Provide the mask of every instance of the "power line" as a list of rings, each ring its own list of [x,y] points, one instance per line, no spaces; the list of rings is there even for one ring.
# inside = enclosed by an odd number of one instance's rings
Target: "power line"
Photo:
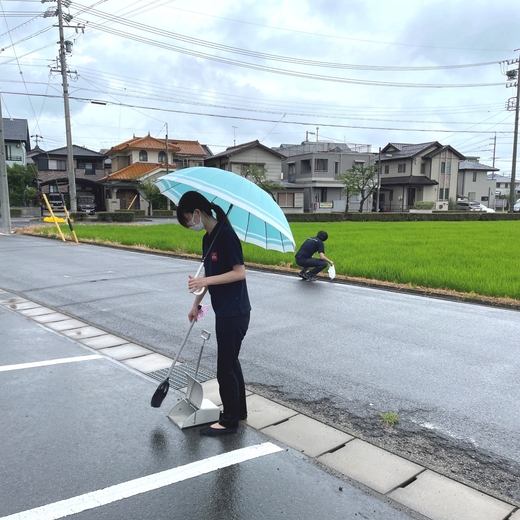
[[[163,107],[155,107],[123,103],[106,102],[107,105],[111,105],[130,108],[192,115],[198,116],[237,120],[252,121],[264,123],[271,123],[288,124],[312,126],[319,126],[335,128],[369,129],[373,130],[423,132],[462,134],[481,134],[485,133],[494,134],[495,130],[485,131],[436,129],[430,128],[426,129],[406,128],[381,127],[369,126],[347,125],[320,122],[298,121],[282,121],[275,119],[264,119],[249,117],[197,112],[171,109]],[[91,103],[93,99],[70,96],[69,99],[81,102]],[[18,95],[27,95],[39,97],[45,96],[41,94],[25,94],[17,92],[8,92],[4,91],[3,94]],[[55,95],[47,95],[45,97],[54,98],[60,98],[63,96]]]

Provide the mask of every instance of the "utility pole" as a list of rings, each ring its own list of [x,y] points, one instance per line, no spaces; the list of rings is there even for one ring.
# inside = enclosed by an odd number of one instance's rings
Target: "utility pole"
[[[506,63],[510,65],[518,62],[518,68],[506,71],[507,79],[506,88],[516,87],[516,97],[514,106],[515,112],[515,124],[514,131],[513,152],[512,159],[511,178],[509,202],[509,212],[513,213],[515,202],[516,204],[516,165],[517,159],[518,137],[519,111],[520,107],[520,58],[513,60],[508,60]],[[519,51],[520,49],[516,49],[515,52]],[[510,103],[509,102],[508,108],[509,110]]]
[[[2,221],[2,234],[11,234],[10,204],[9,199],[9,195],[7,174],[5,152],[5,143],[3,127],[2,110],[2,100],[0,94],[0,201]]]
[[[66,58],[67,52],[71,54],[72,42],[64,40],[64,19],[68,24],[72,19],[72,15],[63,13],[63,3],[67,8],[70,4],[70,0],[57,0],[57,9],[50,8],[44,13],[44,17],[54,16],[58,16],[59,40],[59,52],[60,70],[62,78],[62,82],[66,136],[67,154],[67,171],[69,188],[70,208],[73,212],[77,211],[76,188],[76,183],[73,152],[72,138],[70,120],[69,92],[68,85],[68,74]],[[75,26],[76,31],[79,29],[84,30],[84,26]],[[42,3],[49,1],[54,0],[42,0]]]

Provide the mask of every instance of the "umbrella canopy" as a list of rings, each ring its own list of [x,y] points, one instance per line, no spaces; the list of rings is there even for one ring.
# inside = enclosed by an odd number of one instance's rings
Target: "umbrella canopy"
[[[173,172],[159,178],[156,183],[161,193],[177,204],[184,193],[188,191],[197,191],[206,197],[209,201],[218,205],[226,212],[232,207],[228,217],[230,222],[238,236],[242,241],[260,246],[265,249],[286,252],[294,251],[295,242],[286,218],[280,207],[269,194],[251,181],[234,173],[216,168],[204,167],[192,167]]]

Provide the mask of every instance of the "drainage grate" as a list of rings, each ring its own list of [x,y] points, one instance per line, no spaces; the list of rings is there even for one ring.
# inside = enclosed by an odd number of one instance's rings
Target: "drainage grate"
[[[178,390],[187,386],[186,372],[187,373],[201,383],[216,378],[215,374],[200,368],[199,369],[196,377],[195,378],[196,367],[189,364],[184,364],[175,366],[169,379],[170,387]],[[161,382],[165,379],[169,369],[163,369],[146,374],[156,380]]]
[[[18,296],[14,294],[0,290],[0,299],[5,299],[18,298]]]

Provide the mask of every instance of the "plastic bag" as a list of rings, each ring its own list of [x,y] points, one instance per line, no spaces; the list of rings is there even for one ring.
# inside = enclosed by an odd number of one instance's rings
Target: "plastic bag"
[[[330,279],[334,279],[336,274],[335,267],[334,265],[331,265],[328,270],[328,275]]]

